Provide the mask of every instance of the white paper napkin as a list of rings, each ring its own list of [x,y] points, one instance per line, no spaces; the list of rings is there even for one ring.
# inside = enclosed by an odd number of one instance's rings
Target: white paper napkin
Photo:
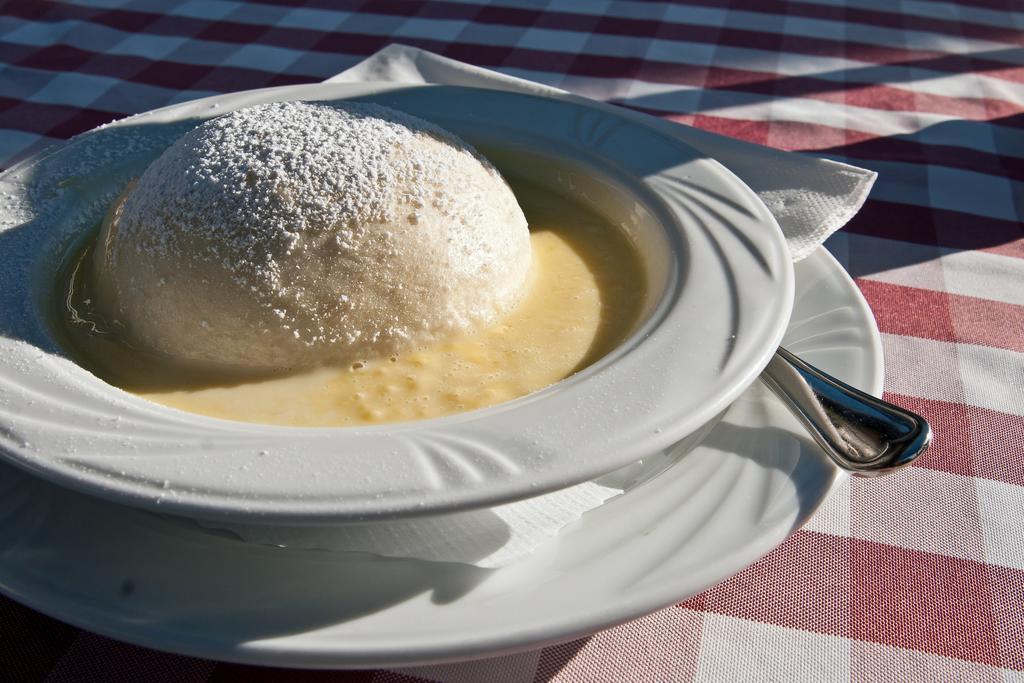
[[[543,542],[553,537],[564,527],[623,490],[589,482],[535,498],[482,510],[475,510],[436,517],[329,527],[290,527],[202,523],[209,527],[228,531],[248,542],[292,548],[361,552],[391,557],[403,557],[439,562],[455,562],[489,568],[505,566],[529,554]]]
[[[438,517],[343,527],[305,527],[231,526],[226,528],[246,541],[285,547],[367,552],[380,555],[469,564],[489,568],[504,566],[522,558],[587,512],[622,492],[621,488],[588,482],[561,491],[494,508]],[[615,107],[615,113],[655,126],[725,165],[758,194],[781,225],[795,262],[807,256],[860,209],[876,177],[874,172],[837,162],[784,152],[707,132]],[[542,94],[564,91],[477,67],[408,46],[391,45],[327,82],[380,81],[458,85]]]
[[[755,191],[776,218],[786,237],[794,262],[807,256],[830,235],[848,222],[862,206],[877,175],[872,171],[829,160],[777,150],[704,131],[610,105],[594,102],[623,116],[654,126],[723,164]],[[469,86],[545,95],[564,91],[545,85],[509,76],[447,58],[414,47],[392,44],[351,68],[331,78],[326,82],[350,82],[381,81]]]

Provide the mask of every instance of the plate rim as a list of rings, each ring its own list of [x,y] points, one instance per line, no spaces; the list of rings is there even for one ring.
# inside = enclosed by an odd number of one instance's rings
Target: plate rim
[[[628,595],[631,585],[621,592],[622,600],[611,606],[605,603],[590,612],[590,621],[567,626],[574,620],[570,617],[554,626],[549,622],[536,628],[533,634],[516,633],[474,643],[472,648],[423,656],[431,647],[419,646],[412,659],[407,658],[409,644],[388,643],[393,659],[380,659],[388,648],[380,648],[368,657],[361,656],[355,645],[340,650],[315,636],[313,631],[245,643],[226,649],[216,649],[216,643],[201,643],[187,648],[176,642],[170,646],[159,637],[163,631],[140,633],[137,622],[124,623],[119,627],[90,620],[88,612],[80,613],[57,601],[57,606],[38,596],[28,594],[9,585],[9,578],[0,574],[0,591],[33,608],[80,627],[143,646],[154,647],[189,655],[250,664],[314,668],[355,667],[361,668],[407,666],[457,661],[522,651],[561,642],[626,621],[639,615],[674,603],[726,578],[769,552],[799,528],[824,502],[834,485],[846,477],[826,463],[832,475],[831,481],[822,480],[816,489],[813,504],[801,511],[801,515],[786,524],[781,534],[762,544],[748,544],[725,558],[726,566],[713,567],[704,586],[690,584],[686,594],[678,594],[672,585],[656,585],[657,589],[638,597]],[[836,259],[820,248],[815,254],[820,255],[826,268],[842,278],[842,284],[857,312],[867,343],[850,345],[851,352],[861,354],[867,361],[863,378],[850,380],[875,394],[880,392],[884,366],[878,330],[864,297]],[[143,511],[127,509],[126,514],[143,515]],[[95,501],[98,505],[119,507],[104,501]],[[686,459],[672,467],[686,468]],[[305,643],[305,647],[295,648],[296,641]],[[677,582],[685,582],[685,577],[678,577]],[[109,601],[118,599],[112,593]]]

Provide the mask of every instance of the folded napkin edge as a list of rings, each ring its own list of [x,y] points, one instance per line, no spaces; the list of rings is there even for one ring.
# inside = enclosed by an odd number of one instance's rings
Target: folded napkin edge
[[[433,85],[458,85],[542,95],[557,93],[591,106],[652,126],[677,129],[671,134],[680,136],[680,141],[719,163],[756,193],[775,217],[786,237],[793,261],[797,262],[809,256],[827,237],[847,224],[863,206],[878,175],[875,171],[807,153],[787,151],[716,133],[654,116],[555,87],[470,64],[402,43],[391,43],[351,67],[330,78],[324,82],[360,82],[373,81]],[[781,193],[767,188],[775,181],[753,183],[748,176],[762,165],[783,160],[794,169],[807,165],[800,173],[812,173],[817,177],[829,177],[826,187],[816,186],[795,212],[785,208],[800,192],[798,185],[784,188],[787,198],[780,208],[773,200]],[[816,173],[808,165],[819,165]]]

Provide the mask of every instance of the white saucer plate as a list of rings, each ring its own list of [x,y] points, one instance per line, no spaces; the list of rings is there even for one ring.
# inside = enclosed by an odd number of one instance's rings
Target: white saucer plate
[[[0,465],[0,591],[18,601],[75,625],[125,641],[191,655],[258,664],[309,668],[395,666],[467,659],[529,649],[582,636],[690,597],[745,567],[781,543],[819,507],[840,475],[816,450],[797,423],[759,383],[742,394],[700,446],[656,478],[590,512],[524,561],[496,570],[351,553],[283,549],[249,544],[215,535],[193,523],[107,502],[60,488],[8,465]],[[853,282],[829,254],[821,249],[796,266],[796,307],[784,343],[801,356],[850,383],[876,393],[882,389],[881,343],[871,313]]]

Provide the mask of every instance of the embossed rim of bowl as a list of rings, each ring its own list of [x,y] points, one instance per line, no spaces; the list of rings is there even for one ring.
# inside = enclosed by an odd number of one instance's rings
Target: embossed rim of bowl
[[[471,88],[364,83],[291,86],[224,95],[173,106],[115,122],[34,157],[0,175],[0,191],[13,198],[0,214],[0,456],[59,484],[114,501],[194,517],[286,523],[329,523],[438,513],[507,502],[582,482],[644,458],[694,432],[730,403],[757,378],[782,337],[792,308],[793,270],[781,231],[757,196],[725,168],[669,136],[573,96],[535,96]],[[369,427],[301,428],[241,423],[204,417],[160,406],[110,386],[62,356],[45,314],[55,264],[97,219],[119,190],[168,144],[203,119],[262,101],[371,99],[437,122],[474,142],[493,140],[512,153],[555,155],[594,175],[569,177],[566,183],[589,178],[596,182],[586,198],[635,222],[634,240],[663,285],[646,321],[626,342],[589,368],[544,390],[497,406],[441,418]]]

